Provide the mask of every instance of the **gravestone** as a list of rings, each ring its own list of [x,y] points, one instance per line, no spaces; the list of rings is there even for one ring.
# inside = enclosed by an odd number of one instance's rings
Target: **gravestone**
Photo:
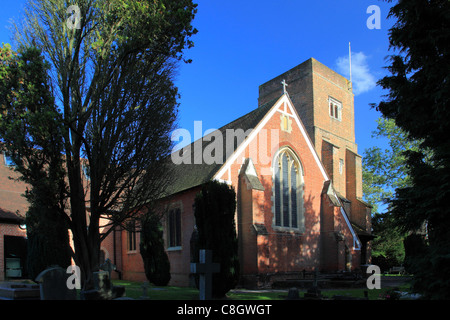
[[[124,296],[125,292],[125,286],[113,286],[109,277],[109,273],[106,271],[100,271],[96,272],[93,272],[93,276],[94,290],[83,290],[81,294],[84,300],[108,300],[117,299]]]
[[[77,292],[76,289],[69,289],[67,285],[67,281],[70,275],[66,271],[66,270],[58,266],[53,266],[43,271],[36,277],[35,281],[40,283],[40,292],[41,300],[76,300],[77,296]]]
[[[287,300],[298,300],[300,299],[299,292],[298,288],[294,287],[292,288],[290,288],[288,292]]]
[[[109,277],[109,273],[106,271],[100,271],[96,272],[93,272],[94,286],[96,290],[98,290],[104,299],[108,299],[112,298],[112,285]]]
[[[220,272],[220,264],[212,262],[212,250],[199,250],[199,263],[191,263],[191,272],[195,274],[199,274],[200,278],[199,285],[199,300],[211,300],[212,296],[212,274]]]

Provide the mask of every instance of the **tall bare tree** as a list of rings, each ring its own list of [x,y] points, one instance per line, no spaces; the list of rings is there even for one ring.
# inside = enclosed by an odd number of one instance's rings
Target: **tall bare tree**
[[[140,208],[158,198],[163,193],[168,180],[166,159],[171,150],[170,134],[174,127],[178,108],[178,93],[173,81],[178,61],[184,60],[183,51],[192,46],[191,36],[197,32],[191,24],[196,12],[196,5],[190,0],[76,0],[31,0],[26,4],[24,24],[15,25],[16,39],[20,45],[38,47],[50,65],[51,86],[61,118],[63,150],[68,189],[68,200],[70,212],[67,216],[69,227],[73,233],[75,261],[82,271],[84,283],[89,287],[92,272],[98,268],[101,242],[112,229],[100,234],[100,219],[105,216],[112,227],[120,225],[138,213]],[[88,187],[83,182],[83,173],[88,177]]]

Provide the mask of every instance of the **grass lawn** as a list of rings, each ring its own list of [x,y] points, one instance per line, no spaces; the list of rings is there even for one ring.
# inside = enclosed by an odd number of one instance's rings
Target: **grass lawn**
[[[165,287],[158,287],[150,285],[147,291],[147,295],[149,299],[154,300],[198,300],[198,291],[196,288],[174,287],[169,286]],[[111,282],[115,285],[125,286],[126,297],[127,296],[135,299],[139,299],[143,294],[142,282],[136,282],[121,280],[114,280]]]
[[[147,291],[147,295],[150,300],[198,300],[199,291],[195,288],[185,287],[174,287],[170,286],[164,287],[157,287],[151,285]],[[241,292],[230,292],[227,294],[227,298],[233,300],[279,300],[284,299],[279,295],[287,295],[287,289],[285,293],[275,292],[257,291],[253,292],[249,291]],[[113,285],[120,285],[125,287],[126,296],[131,298],[138,299],[143,295],[142,282],[136,282],[120,280],[113,280]]]
[[[198,300],[198,291],[196,288],[176,287],[162,287],[150,286],[147,291],[147,295],[150,300]],[[279,290],[275,291],[259,290],[252,291],[248,290],[235,290],[227,293],[227,299],[234,300],[284,300],[287,296],[288,290],[281,291]],[[331,298],[335,295],[360,298],[364,298],[364,291],[368,291],[369,300],[376,300],[383,296],[385,292],[393,288],[386,287],[379,290],[369,290],[360,288],[356,289],[326,289],[322,290],[322,294],[324,297]],[[142,282],[136,282],[120,280],[113,280],[113,285],[120,285],[126,287],[126,296],[139,300],[143,293]],[[405,285],[399,288],[402,291],[408,291],[410,285]],[[300,291],[300,298],[307,291],[304,289]]]

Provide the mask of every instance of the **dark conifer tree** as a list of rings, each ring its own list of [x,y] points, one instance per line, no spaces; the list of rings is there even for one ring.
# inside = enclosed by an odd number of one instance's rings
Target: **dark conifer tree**
[[[165,249],[163,237],[163,230],[160,219],[157,215],[151,214],[147,214],[140,220],[142,229],[141,233],[140,252],[143,259],[146,277],[152,283],[157,286],[167,286],[171,278],[170,269],[170,263]]]
[[[26,191],[25,195],[30,205],[26,214],[27,236],[28,240],[27,261],[28,276],[33,279],[46,268],[52,265],[58,265],[64,268],[71,264],[71,250],[69,245],[68,224],[68,217],[65,211],[65,198],[68,192],[64,177],[61,136],[62,130],[53,96],[50,90],[48,72],[49,66],[41,56],[41,51],[32,47],[27,48],[23,47],[19,48],[18,52],[13,52],[9,46],[5,45],[1,50],[0,87],[0,105],[1,109],[0,126],[0,136],[2,144],[2,149],[9,153],[15,164],[14,170],[21,174],[19,179],[30,185],[30,189]]]
[[[231,289],[235,287],[239,279],[239,274],[238,245],[236,233],[235,217],[236,203],[236,195],[234,189],[226,184],[215,181],[211,181],[203,186],[201,192],[197,194],[194,205],[194,211],[198,233],[198,250],[205,249],[213,251],[213,262],[220,264],[220,272],[213,275],[213,297],[220,298],[224,296]]]
[[[408,261],[409,266],[414,266],[415,288],[428,298],[450,299],[450,208],[448,204],[450,197],[450,140],[448,136],[450,129],[450,67],[450,2],[446,0],[400,0],[391,8],[390,15],[398,20],[390,30],[390,45],[396,52],[391,58],[391,63],[387,69],[391,72],[378,83],[389,92],[384,100],[377,107],[385,117],[390,118],[413,139],[422,141],[420,145],[421,150],[407,152],[406,157],[412,186],[397,189],[394,198],[390,203],[391,211],[404,231],[417,234],[417,230],[423,230],[426,226],[426,233],[422,233],[426,246],[426,250],[422,249],[423,254],[409,256]],[[431,149],[431,157],[426,155]]]

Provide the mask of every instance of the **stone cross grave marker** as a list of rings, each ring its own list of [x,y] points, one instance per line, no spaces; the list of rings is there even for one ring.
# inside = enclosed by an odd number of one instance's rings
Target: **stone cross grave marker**
[[[143,293],[141,297],[140,298],[140,299],[145,300],[149,299],[148,294],[148,290],[150,287],[150,286],[148,282],[144,282],[141,286],[142,290],[143,288]]]
[[[199,300],[210,300],[212,297],[212,274],[220,272],[220,264],[212,262],[212,250],[199,250],[199,263],[191,263],[191,272],[200,275],[199,288]]]
[[[104,271],[108,272],[109,278],[110,279],[112,279],[112,275],[111,274],[113,270],[116,270],[116,265],[113,264],[109,258],[105,260],[105,261],[101,266],[100,264],[100,269]]]

